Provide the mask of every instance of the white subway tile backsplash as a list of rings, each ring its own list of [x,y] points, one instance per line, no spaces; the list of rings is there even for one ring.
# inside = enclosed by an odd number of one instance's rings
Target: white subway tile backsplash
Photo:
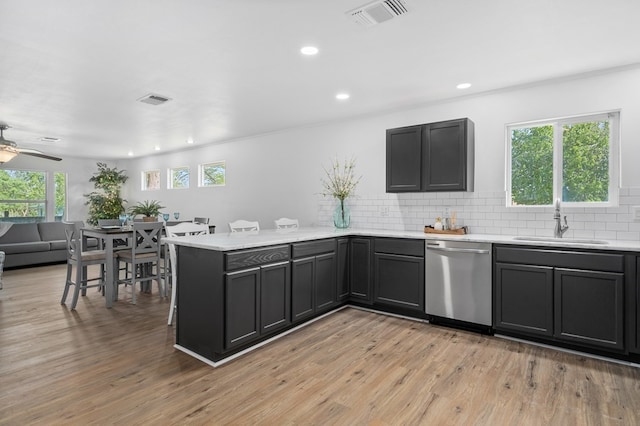
[[[352,226],[379,229],[422,231],[424,225],[433,224],[436,217],[443,217],[447,207],[457,213],[457,222],[459,226],[469,226],[471,233],[484,233],[508,235],[521,235],[552,236],[555,223],[553,219],[554,208],[550,207],[505,207],[505,192],[459,192],[389,194],[360,194],[355,198],[349,200],[352,214]],[[570,227],[565,236],[576,238],[592,238],[628,240],[640,240],[640,222],[633,222],[631,206],[640,205],[640,187],[621,188],[618,207],[597,208],[567,207],[562,209],[562,216],[566,215]],[[334,199],[318,197],[318,225],[332,226],[331,217],[336,204]]]

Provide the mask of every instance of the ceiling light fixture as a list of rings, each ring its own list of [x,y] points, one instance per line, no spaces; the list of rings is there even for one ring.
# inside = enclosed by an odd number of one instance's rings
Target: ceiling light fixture
[[[188,143],[186,144],[193,144],[194,142],[195,141],[191,138],[188,138],[186,142]]]
[[[313,46],[306,46],[302,48],[301,48],[300,52],[305,55],[310,56],[315,55],[319,52],[318,48],[317,48]]]
[[[350,98],[350,95],[347,93],[339,93],[336,95],[336,99],[341,100],[346,100]]]
[[[466,89],[472,86],[471,85],[470,83],[461,83],[456,86],[457,89]]]
[[[132,151],[129,151],[128,154],[128,156],[133,156],[134,155]]]
[[[154,147],[155,151],[160,151],[161,147],[160,149],[160,146],[155,145],[157,146]]]

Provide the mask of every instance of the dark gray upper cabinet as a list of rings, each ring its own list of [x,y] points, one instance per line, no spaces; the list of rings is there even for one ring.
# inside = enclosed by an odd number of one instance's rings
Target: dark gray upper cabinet
[[[459,119],[392,129],[386,131],[386,192],[469,191],[473,191],[474,167],[474,123],[467,118]]]

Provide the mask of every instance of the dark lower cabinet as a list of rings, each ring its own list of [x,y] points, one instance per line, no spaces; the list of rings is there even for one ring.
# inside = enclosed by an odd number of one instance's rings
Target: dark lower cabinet
[[[227,273],[224,286],[225,308],[225,348],[230,349],[244,344],[264,335],[278,330],[290,324],[290,272],[289,261],[266,265],[250,269]]]
[[[291,317],[293,322],[301,321],[323,311],[328,310],[337,304],[336,242],[332,239],[315,242],[293,244],[293,251],[291,291]]]
[[[315,277],[315,305],[314,307],[316,312],[330,308],[335,305],[337,299],[336,296],[336,257],[335,253],[328,253],[326,254],[318,255],[315,260],[316,264]]]
[[[495,287],[494,291],[495,309],[495,316],[494,321],[496,329],[513,330],[536,335],[549,336],[553,335],[553,268],[543,266],[519,265],[496,263],[495,268]]]
[[[622,353],[628,349],[625,336],[628,325],[625,303],[627,292],[624,272],[627,261],[624,254],[607,252],[603,253],[591,251],[553,250],[546,248],[531,248],[494,246],[494,324],[497,332],[527,336],[537,336],[552,341]]]
[[[260,331],[262,335],[268,333],[278,330],[287,326],[291,323],[290,282],[290,263],[287,261],[271,265],[261,267],[260,276]]]
[[[602,347],[608,347],[614,349],[623,349],[624,343],[624,274],[592,271],[581,271],[557,268],[554,273],[554,314],[555,320],[554,335],[560,339]]]
[[[380,305],[400,308],[424,314],[425,292],[425,265],[424,261],[425,251],[424,241],[392,238],[374,238],[374,266],[373,270],[374,282],[373,299],[374,305]]]
[[[315,257],[298,259],[292,261],[292,301],[291,312],[293,323],[314,315],[314,287],[315,265]]]
[[[254,268],[249,270],[227,273],[224,287],[225,301],[225,348],[230,349],[248,342],[258,337],[260,330],[260,268]]]
[[[349,277],[349,238],[341,238],[337,240],[336,261],[337,282],[336,283],[336,293],[338,302],[344,302],[348,300],[350,292]]]
[[[424,257],[382,253],[374,253],[374,303],[396,306],[413,310],[424,312],[425,289],[424,268]]]
[[[372,248],[371,250],[372,240],[369,238],[352,238],[349,243],[350,296],[352,300],[369,304],[372,304],[372,281],[371,277],[372,271],[371,259],[372,255]]]

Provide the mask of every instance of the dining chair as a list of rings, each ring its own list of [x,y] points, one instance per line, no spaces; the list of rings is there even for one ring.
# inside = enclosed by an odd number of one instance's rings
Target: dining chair
[[[283,217],[274,221],[276,229],[295,229],[299,228],[299,223],[298,219],[292,219]]]
[[[157,283],[160,296],[165,294],[160,274],[161,250],[162,228],[164,223],[160,222],[133,222],[132,248],[125,250],[117,251],[117,263],[124,262],[131,265],[131,276],[118,280],[118,284],[132,285],[132,303],[136,305],[136,283],[140,281],[142,289],[144,283],[150,284],[154,279]]]
[[[206,217],[194,217],[193,222],[193,223],[198,224],[207,224],[208,226],[210,218]]]
[[[203,235],[211,233],[207,224],[188,223],[186,222],[171,226],[165,226],[165,232],[167,237],[176,237],[190,235]],[[166,243],[169,250],[170,265],[171,281],[171,298],[169,315],[168,320],[168,325],[172,325],[176,306],[177,282],[177,258],[175,244],[170,243]],[[166,280],[165,282],[165,291],[166,289]]]
[[[86,289],[92,287],[97,287],[104,288],[104,274],[103,270],[107,263],[106,254],[104,250],[100,250],[82,251],[82,239],[81,232],[82,222],[64,222],[64,227],[66,239],[67,253],[67,270],[65,286],[60,304],[65,304],[71,284],[75,286],[74,293],[70,309],[75,310],[80,292],[82,289],[82,296],[86,295]],[[92,278],[88,278],[87,265],[101,265],[100,269],[101,273],[99,277]],[[75,281],[71,279],[74,265],[76,269]],[[93,281],[99,281],[99,284],[88,284]]]
[[[259,231],[259,222],[255,221],[238,220],[229,223],[230,231],[234,232]]]

